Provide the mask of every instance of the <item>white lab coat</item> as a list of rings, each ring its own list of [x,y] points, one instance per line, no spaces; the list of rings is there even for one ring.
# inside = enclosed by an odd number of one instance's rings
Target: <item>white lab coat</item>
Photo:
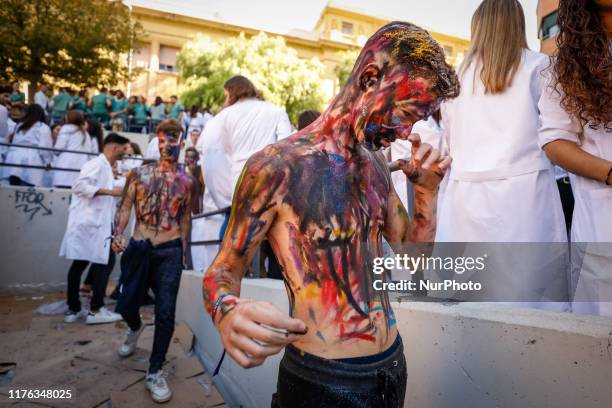
[[[99,189],[112,189],[114,185],[114,178],[111,165],[104,155],[100,154],[99,156],[87,162],[83,167],[73,185],[71,201],[66,232],[62,241],[59,255],[74,260],[83,260],[100,264],[107,264],[109,259],[110,239],[115,208],[115,199],[111,196],[94,196]]]
[[[210,212],[231,206],[232,194],[232,188],[230,180],[230,166],[219,138],[221,133],[216,127],[220,124],[214,116],[206,125],[206,131],[198,140],[196,147],[200,155],[205,184],[205,190],[203,200],[203,212]],[[193,220],[192,229],[192,241],[215,240],[219,239],[219,231],[224,219],[224,213]],[[192,247],[192,259],[195,270],[206,270],[218,252],[219,245],[209,245]]]
[[[566,244],[567,236],[562,208],[553,166],[538,145],[539,112],[537,106],[543,86],[542,71],[548,64],[548,56],[524,49],[521,62],[511,85],[501,94],[485,94],[483,84],[473,63],[460,78],[462,93],[455,99],[442,105],[445,142],[453,161],[447,177],[444,193],[439,201],[436,242],[475,242],[466,246],[466,253],[474,251],[481,256],[488,252],[487,273],[482,287],[490,289],[487,293],[504,294],[489,300],[524,301],[521,305],[564,311],[569,309],[567,281],[568,256]],[[480,244],[479,243],[560,243],[555,245],[506,246]],[[562,302],[545,302],[554,299]]]
[[[45,124],[41,122],[37,122],[31,128],[26,131],[21,131],[18,126],[12,142],[16,144],[50,148],[53,147],[50,128]],[[7,152],[5,162],[9,163],[40,166],[44,166],[50,163],[53,157],[53,151],[48,151],[22,148],[18,147],[10,147]],[[22,180],[36,186],[43,186],[43,179],[45,170],[10,167],[3,167],[3,179],[11,176],[17,176]]]
[[[412,133],[419,134],[422,143],[427,143],[440,150],[442,141],[442,128],[431,116],[426,120],[422,120],[415,123],[412,129]],[[403,171],[396,171],[391,174],[392,180],[395,190],[407,210],[409,207],[407,192],[407,179]],[[405,140],[398,139],[391,144],[391,160],[394,161],[400,159],[409,159],[411,156],[412,142]]]
[[[218,124],[212,129],[206,129],[205,136],[219,139],[222,144],[230,165],[232,194],[244,165],[249,157],[266,146],[287,137],[294,131],[285,110],[270,103],[253,98],[241,100],[226,108],[216,115],[214,119]],[[217,132],[220,134],[211,136],[211,132]]]
[[[160,158],[159,147],[159,141],[157,136],[156,136],[149,142],[145,155],[146,160],[147,159],[154,160],[159,160]]]
[[[49,99],[45,93],[40,90],[34,94],[34,103],[39,105],[40,106],[47,112],[47,110],[49,106]]]
[[[80,170],[83,166],[87,162],[99,152],[94,152],[94,147],[91,138],[87,132],[83,132],[80,128],[72,124],[66,124],[61,127],[55,146],[56,149],[64,149],[92,153],[92,155],[62,152],[58,154],[54,164],[54,167]],[[53,186],[72,186],[79,174],[75,172],[62,171],[54,170]]]
[[[560,198],[555,180],[554,168],[538,145],[539,112],[537,106],[543,86],[541,72],[548,64],[548,57],[526,49],[512,85],[501,94],[484,94],[484,87],[477,74],[475,84],[473,63],[461,77],[461,94],[455,99],[443,105],[442,115],[445,128],[445,138],[453,161],[448,176],[449,180],[439,213],[436,241],[475,242],[560,242],[567,241]]]
[[[579,313],[606,315],[612,316],[612,221],[612,188],[599,181],[569,173],[575,201],[571,230],[572,252],[572,291],[575,291],[575,301],[572,305],[572,310]],[[579,123],[560,106],[560,96],[552,87],[552,70],[547,70],[547,83],[539,103],[541,114],[541,126],[539,132],[539,140],[541,147],[555,140],[566,140],[576,143],[585,151],[595,156],[612,161],[612,133],[603,129],[592,129],[587,125],[583,129]],[[583,139],[578,138],[583,131]]]

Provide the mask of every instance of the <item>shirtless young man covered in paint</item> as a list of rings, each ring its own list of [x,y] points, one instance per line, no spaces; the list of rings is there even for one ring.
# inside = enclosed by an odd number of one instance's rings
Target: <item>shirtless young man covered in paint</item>
[[[248,159],[237,186],[228,227],[218,255],[206,273],[203,283],[204,302],[216,325],[227,353],[244,368],[260,365],[266,358],[286,348],[279,372],[278,388],[271,405],[281,407],[345,407],[402,406],[405,393],[406,369],[401,342],[387,294],[372,289],[372,259],[383,256],[382,237],[386,239],[397,253],[405,253],[410,242],[432,242],[435,230],[435,213],[438,185],[450,160],[410,133],[413,124],[434,112],[442,99],[458,96],[458,83],[455,73],[445,61],[442,49],[425,31],[409,23],[395,22],[383,27],[369,39],[360,54],[347,83],[325,112],[314,123],[285,140],[267,147]],[[290,304],[289,316],[267,302],[239,298],[241,280],[259,243],[267,236],[282,267]],[[401,166],[413,184],[415,192],[415,216],[411,221],[393,188],[386,162],[377,149],[388,145],[397,138],[412,140],[413,158]]]
[[[154,401],[165,402],[171,398],[172,393],[162,372],[162,368],[174,329],[176,300],[187,247],[190,238],[191,214],[194,207],[195,180],[178,166],[178,161],[182,128],[176,120],[164,120],[156,128],[159,144],[160,161],[130,170],[116,216],[112,247],[115,252],[122,252],[120,291],[116,311],[121,313],[129,328],[124,342],[117,353],[122,357],[127,357],[135,351],[137,341],[144,328],[139,313],[140,304],[150,285],[155,293],[155,332],[149,367],[145,383]],[[123,234],[128,224],[132,207],[135,211],[136,221],[134,232],[128,244]]]

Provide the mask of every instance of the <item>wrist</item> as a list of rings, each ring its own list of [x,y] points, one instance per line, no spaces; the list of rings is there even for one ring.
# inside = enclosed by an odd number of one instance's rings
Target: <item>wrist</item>
[[[604,183],[608,186],[612,186],[612,166],[611,166],[607,174],[607,176],[604,181]]]
[[[235,307],[237,303],[238,297],[228,291],[218,297],[213,306],[211,313],[211,317],[215,326],[219,327],[218,326],[223,318]]]

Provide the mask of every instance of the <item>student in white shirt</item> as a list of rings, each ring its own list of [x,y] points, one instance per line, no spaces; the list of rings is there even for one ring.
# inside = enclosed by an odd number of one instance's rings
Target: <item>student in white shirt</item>
[[[59,152],[54,164],[54,167],[80,170],[84,164],[98,153],[94,154],[94,147],[87,131],[87,123],[82,112],[73,110],[66,113],[65,117],[65,121],[58,135],[58,139],[54,147],[57,149],[78,151],[91,154],[86,154],[63,152]],[[78,176],[78,172],[54,170],[53,187],[70,188]]]
[[[12,139],[12,143],[18,145],[27,145],[35,147],[52,148],[51,130],[45,122],[45,113],[41,107],[35,103],[27,107],[26,114],[22,122],[17,125]],[[5,162],[22,165],[39,166],[45,166],[51,163],[53,156],[53,152],[48,150],[43,150],[31,149],[20,147],[9,147],[6,156]],[[45,170],[6,166],[2,169],[2,179],[9,179],[10,185],[43,186],[43,182]]]
[[[65,323],[72,323],[85,316],[79,300],[79,290],[81,275],[91,262],[90,273],[92,277],[92,285],[93,295],[90,306],[91,310],[86,317],[86,324],[108,323],[121,320],[121,316],[104,308],[104,297],[109,276],[115,264],[115,256],[111,249],[110,240],[114,213],[116,205],[114,197],[121,197],[123,188],[116,186],[112,167],[125,153],[130,140],[112,132],[104,139],[103,153],[85,163],[74,183],[66,232],[62,241],[59,255],[74,261],[68,273],[67,300],[69,310],[65,316]]]
[[[49,99],[47,95],[48,89],[46,85],[42,84],[39,89],[34,95],[34,103],[42,107],[45,112],[48,110],[49,106]]]
[[[517,0],[484,0],[475,12],[472,22],[472,41],[465,60],[459,70],[461,89],[460,96],[441,105],[445,137],[452,163],[443,197],[439,201],[438,226],[435,241],[452,242],[561,243],[545,247],[511,245],[504,249],[494,245],[486,248],[490,251],[498,250],[493,257],[490,253],[486,271],[494,281],[489,285],[490,293],[504,293],[502,297],[488,300],[511,301],[521,299],[527,306],[567,310],[567,249],[563,243],[567,241],[564,219],[553,165],[538,146],[538,103],[543,87],[541,71],[548,65],[548,56],[527,49],[523,9]],[[521,267],[514,267],[517,255],[520,251]],[[547,305],[545,300],[559,301]]]
[[[609,1],[594,1],[593,7],[585,8],[582,1],[567,0],[560,3],[559,14],[558,52],[553,66],[546,72],[548,81],[539,104],[541,114],[540,143],[550,159],[569,172],[575,200],[571,231],[572,251],[572,292],[574,296],[572,306],[574,312],[612,316],[612,200],[612,76],[612,9]]]

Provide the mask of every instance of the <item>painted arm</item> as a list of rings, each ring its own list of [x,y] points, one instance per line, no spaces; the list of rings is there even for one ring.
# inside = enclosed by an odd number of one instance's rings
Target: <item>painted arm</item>
[[[276,354],[281,351],[283,347],[299,338],[296,332],[305,333],[307,329],[303,321],[291,318],[270,303],[239,298],[241,281],[256,250],[277,216],[277,191],[284,182],[284,173],[277,161],[260,152],[249,159],[241,175],[233,202],[228,226],[219,253],[209,268],[203,280],[203,296],[205,305],[219,331],[222,342],[226,351],[237,363],[246,368],[260,365],[268,356]]]
[[[135,197],[137,175],[135,170],[130,170],[126,178],[126,182],[123,191],[122,197],[118,205],[118,208],[115,215],[115,219],[113,233],[112,250],[118,253],[123,252],[127,246],[127,240],[123,235],[129,221],[131,212]]]
[[[559,166],[570,172],[578,175],[605,183],[607,179],[608,184],[612,184],[612,174],[609,173],[612,166],[612,161],[607,160],[593,155],[583,150],[574,142],[562,139],[558,139],[546,144],[543,148],[546,154],[550,160]]]

